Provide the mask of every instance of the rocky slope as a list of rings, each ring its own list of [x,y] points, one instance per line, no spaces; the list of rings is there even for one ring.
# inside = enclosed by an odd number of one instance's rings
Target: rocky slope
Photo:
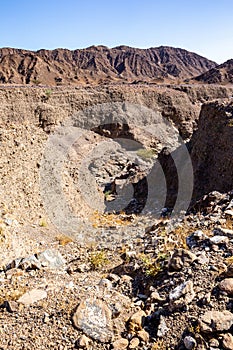
[[[182,49],[169,47],[162,47],[146,49],[138,49],[125,46],[121,46],[110,49],[104,46],[93,46],[85,49],[71,51],[66,49],[46,50],[40,50],[36,52],[10,48],[6,48],[0,49],[0,83],[5,84],[36,84],[51,85],[84,84],[89,83],[133,81],[140,80],[154,82],[165,79],[184,79],[199,75],[216,66],[216,63],[194,53]]]
[[[208,71],[207,72],[202,74],[195,78],[194,79],[194,80],[202,83],[215,84],[232,84],[233,82],[233,59],[231,59],[222,64],[212,68]]]

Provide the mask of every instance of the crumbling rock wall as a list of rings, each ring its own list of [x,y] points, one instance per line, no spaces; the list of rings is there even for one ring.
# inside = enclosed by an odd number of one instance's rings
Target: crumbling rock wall
[[[194,199],[200,198],[204,194],[206,194],[214,190],[221,192],[226,192],[232,190],[233,186],[233,103],[216,101],[208,104],[204,104],[201,111],[197,130],[192,139],[192,150],[191,154],[193,163],[195,180],[194,185]]]

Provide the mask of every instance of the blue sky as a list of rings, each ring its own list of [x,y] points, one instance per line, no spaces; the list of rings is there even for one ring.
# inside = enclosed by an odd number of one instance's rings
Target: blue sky
[[[233,57],[233,0],[114,0],[88,0],[0,0],[1,19],[0,24],[0,47],[14,47],[35,50],[42,48],[51,49],[59,47],[73,49],[86,47],[100,44],[112,47],[119,45],[125,45],[144,48],[164,45],[184,48],[202,55],[219,63],[223,62]]]

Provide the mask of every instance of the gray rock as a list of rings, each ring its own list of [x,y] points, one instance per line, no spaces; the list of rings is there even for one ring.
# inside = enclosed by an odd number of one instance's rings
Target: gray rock
[[[229,295],[233,295],[233,278],[227,278],[223,280],[219,283],[219,285],[218,286],[220,290],[221,290],[225,292]]]
[[[73,316],[73,320],[75,327],[82,330],[86,335],[94,339],[104,343],[111,341],[113,334],[112,315],[111,311],[107,305],[107,304],[102,301],[98,299],[92,298],[88,298],[90,299],[83,300],[78,307]]]
[[[226,331],[232,326],[233,322],[233,314],[226,310],[221,312],[219,311],[208,311],[203,315],[201,317],[199,321],[200,329],[202,332],[207,333]]]
[[[157,336],[160,337],[164,337],[169,330],[169,329],[166,324],[165,319],[161,314],[160,318],[160,322],[158,327]]]
[[[111,290],[112,288],[112,284],[108,279],[104,278],[102,279],[101,279],[98,285],[99,287],[107,290]]]
[[[52,249],[48,249],[36,255],[37,258],[43,267],[47,267],[51,269],[60,269],[64,268],[65,264],[65,261],[61,254],[57,251]]]
[[[33,255],[27,258],[22,259],[19,264],[18,267],[24,270],[35,269],[39,269],[41,268],[41,264],[39,260]]]
[[[215,235],[217,236],[214,236],[209,239],[210,243],[215,245],[224,244],[228,244],[229,242],[229,238],[225,236]]]
[[[205,234],[204,233],[203,231],[199,230],[198,230],[194,232],[192,236],[193,236],[193,239],[194,237],[197,241],[204,240],[209,237]]]
[[[187,266],[197,259],[197,256],[188,250],[184,249],[176,249],[171,258],[169,262],[168,266],[170,270],[174,270],[176,271],[181,270],[183,266]]]
[[[220,235],[227,235],[232,237],[233,235],[233,230],[231,229],[224,228],[220,227],[219,227],[215,229],[214,228],[214,233]]]
[[[202,253],[197,256],[197,262],[201,265],[207,264],[209,263],[209,259],[206,255],[206,252],[203,251]]]
[[[192,337],[190,336],[186,336],[183,341],[184,341],[185,348],[188,350],[190,350],[195,349],[197,344],[196,340]]]
[[[180,285],[178,285],[175,289],[170,292],[169,297],[170,300],[169,307],[172,310],[186,306],[187,306],[187,304],[191,303],[195,296],[195,293],[193,289],[193,282],[190,280],[185,282]]]

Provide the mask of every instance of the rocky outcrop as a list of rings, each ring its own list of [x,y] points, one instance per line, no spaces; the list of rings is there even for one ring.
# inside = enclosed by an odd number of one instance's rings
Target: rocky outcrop
[[[130,82],[143,80],[152,82],[161,81],[165,79],[187,79],[201,74],[216,66],[216,63],[194,53],[179,48],[165,47],[152,48],[148,49],[140,49],[123,46],[116,47],[111,49],[104,46],[92,46],[88,48],[71,51],[67,49],[44,50],[32,51],[8,48],[0,49],[0,83],[7,84],[33,84],[56,85],[79,84],[110,82],[121,82],[126,81]]]
[[[204,104],[201,111],[197,132],[194,135],[192,141],[192,153],[191,153],[194,169],[194,175],[195,179],[194,188],[194,197],[195,199],[214,190],[224,192],[232,190],[233,186],[233,149],[232,145],[233,135],[233,103],[224,103],[216,101],[208,104]]]

